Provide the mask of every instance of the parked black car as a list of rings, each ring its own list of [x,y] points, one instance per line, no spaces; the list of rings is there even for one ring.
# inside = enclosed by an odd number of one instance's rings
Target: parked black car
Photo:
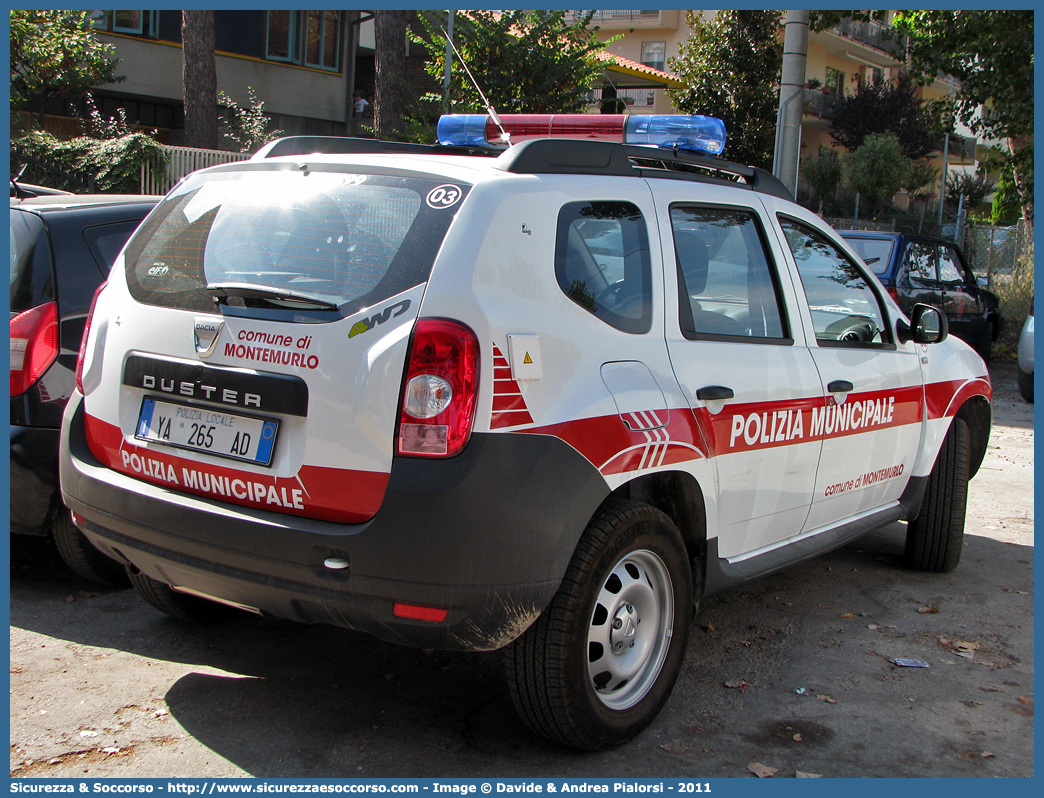
[[[77,356],[87,314],[97,288],[106,280],[110,268],[131,233],[154,206],[160,197],[51,194],[25,197],[12,195],[10,211],[10,327],[11,433],[10,497],[11,533],[53,536],[62,558],[77,574],[96,581],[125,584],[124,567],[97,551],[74,526],[58,492],[58,464],[59,432],[63,409],[74,387]]]
[[[908,316],[916,303],[930,304],[943,310],[948,318],[950,333],[959,337],[975,348],[985,361],[989,362],[993,343],[999,336],[1002,324],[998,297],[984,288],[985,278],[977,279],[968,266],[960,250],[952,241],[931,236],[849,230],[839,232],[876,275]]]

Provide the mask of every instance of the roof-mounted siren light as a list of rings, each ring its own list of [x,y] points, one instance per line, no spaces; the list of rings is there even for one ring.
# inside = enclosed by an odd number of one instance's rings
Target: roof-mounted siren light
[[[511,143],[538,138],[562,138],[599,140],[685,150],[706,155],[721,156],[727,138],[724,123],[718,118],[700,115],[501,114],[499,118],[505,132],[509,134]],[[482,147],[497,147],[503,144],[500,129],[488,114],[453,114],[440,117],[437,128],[438,142],[443,145]]]

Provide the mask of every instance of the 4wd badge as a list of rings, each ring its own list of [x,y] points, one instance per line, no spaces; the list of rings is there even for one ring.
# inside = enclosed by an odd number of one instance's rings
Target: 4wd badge
[[[208,317],[194,317],[194,334],[195,350],[200,357],[208,357],[214,351],[216,343],[224,324],[223,320],[218,320]]]

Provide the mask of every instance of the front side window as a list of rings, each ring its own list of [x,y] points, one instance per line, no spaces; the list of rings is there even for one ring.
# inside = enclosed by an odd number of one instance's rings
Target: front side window
[[[817,343],[821,346],[868,346],[890,344],[883,311],[878,298],[867,280],[854,263],[822,234],[794,220],[781,218],[780,223],[794,258],[811,313]]]
[[[681,294],[680,317],[681,328],[686,337],[721,336],[742,340],[787,339],[777,284],[754,213],[749,210],[674,206],[670,212]]]
[[[907,247],[906,259],[907,273],[910,279],[921,283],[937,281],[936,262],[937,246],[927,243],[913,242]]]
[[[556,244],[555,267],[559,286],[571,300],[615,328],[632,333],[645,333],[651,328],[651,266],[646,223],[639,209],[633,203],[617,201],[568,202],[560,211]]]
[[[960,260],[956,250],[942,244],[939,248],[939,277],[940,281],[948,283],[956,284],[965,282],[964,271]]]

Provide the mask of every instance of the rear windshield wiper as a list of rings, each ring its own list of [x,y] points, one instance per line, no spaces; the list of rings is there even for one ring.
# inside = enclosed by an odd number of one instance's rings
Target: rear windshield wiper
[[[339,306],[335,303],[311,295],[306,293],[289,289],[264,286],[248,283],[211,283],[206,286],[206,290],[220,302],[224,301],[231,297],[240,297],[246,299],[259,299],[273,304],[292,303],[300,306],[309,305],[319,309],[336,310]]]

